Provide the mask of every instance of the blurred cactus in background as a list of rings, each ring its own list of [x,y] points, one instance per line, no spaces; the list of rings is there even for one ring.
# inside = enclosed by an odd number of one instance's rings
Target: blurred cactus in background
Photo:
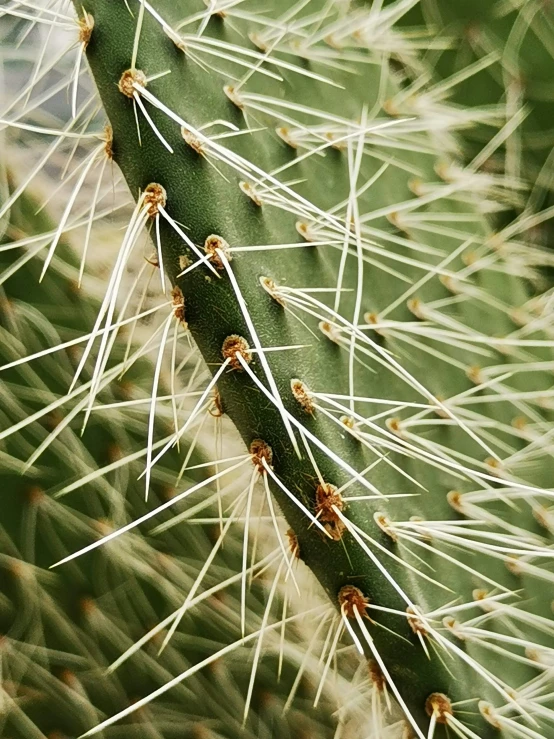
[[[425,26],[429,32],[450,39],[450,48],[436,52],[428,59],[430,72],[436,82],[442,78],[447,81],[473,67],[481,69],[449,90],[451,101],[461,108],[477,110],[477,116],[463,133],[459,154],[468,161],[475,159],[493,177],[504,176],[511,186],[513,210],[508,211],[500,223],[512,234],[523,232],[536,243],[547,246],[552,241],[547,226],[552,214],[554,128],[552,124],[554,108],[551,80],[554,63],[554,14],[552,4],[547,1],[495,0],[491,2],[448,2],[441,0],[422,0],[407,13],[403,22],[408,25]],[[491,150],[491,129],[479,124],[479,107],[495,105],[502,111],[503,125],[495,135],[497,140],[496,150]],[[418,89],[420,76],[405,78],[408,85]]]

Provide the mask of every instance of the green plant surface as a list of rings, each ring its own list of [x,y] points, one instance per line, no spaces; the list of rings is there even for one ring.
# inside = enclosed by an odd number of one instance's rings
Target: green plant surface
[[[149,502],[144,501],[139,452],[147,434],[148,416],[140,399],[149,397],[152,369],[148,355],[142,357],[119,379],[97,397],[106,408],[93,415],[82,437],[72,414],[70,399],[59,405],[79,359],[78,344],[3,371],[0,384],[2,394],[0,463],[1,519],[0,658],[3,678],[0,734],[7,739],[74,738],[161,687],[181,673],[191,672],[190,679],[154,706],[133,713],[129,719],[101,733],[107,737],[263,737],[334,736],[336,721],[330,717],[335,705],[324,691],[317,713],[308,699],[314,667],[309,663],[285,716],[282,712],[304,654],[298,650],[304,626],[293,613],[282,613],[285,590],[280,587],[274,600],[286,622],[287,644],[282,646],[279,620],[264,634],[265,648],[256,671],[248,720],[243,723],[244,699],[252,674],[252,636],[240,643],[240,564],[242,557],[242,534],[236,525],[225,539],[225,550],[218,553],[219,521],[212,488],[196,516],[184,515],[182,503],[168,506],[173,496],[204,481],[201,453],[190,446],[188,467],[183,471],[183,456],[172,450],[153,471]],[[87,333],[100,306],[92,296],[76,289],[77,266],[71,249],[62,242],[46,279],[39,285],[40,259],[3,281],[0,312],[1,366]],[[13,262],[14,247],[24,239],[48,232],[52,226],[26,193],[12,209],[0,259],[4,276]],[[273,578],[272,570],[261,572],[275,561],[275,552],[266,552],[254,569],[248,597],[248,634],[259,632]],[[124,546],[107,546],[60,569],[48,570],[53,563],[102,536],[156,510],[160,505],[167,509],[128,534]],[[159,656],[165,630],[154,628],[181,608],[189,595],[191,602],[173,639]],[[240,491],[240,480],[220,487],[223,502]],[[173,417],[159,413],[155,431],[167,433]],[[212,660],[219,647],[237,643],[229,659]],[[201,569],[213,552],[214,565],[203,578]],[[123,352],[115,348],[111,360],[123,359]],[[272,691],[279,671],[281,693]],[[133,645],[144,638],[145,648],[137,652]],[[196,672],[204,660],[208,669]],[[58,406],[46,413],[51,402]]]
[[[515,178],[519,177],[536,186],[535,198],[544,197],[552,188],[552,150],[554,146],[554,130],[552,126],[553,98],[550,82],[554,56],[554,17],[550,3],[538,3],[497,2],[488,7],[484,4],[468,3],[458,7],[450,5],[444,9],[444,17],[451,26],[451,31],[457,30],[455,43],[458,49],[458,67],[471,61],[473,55],[477,57],[496,52],[499,56],[499,62],[489,69],[488,86],[479,94],[489,100],[502,99],[505,103],[508,115],[514,116],[522,107],[526,107],[527,117],[507,141],[505,170]],[[460,100],[469,98],[469,88],[459,89]],[[539,198],[534,206],[539,208],[544,205]]]
[[[552,339],[547,308],[527,280],[549,256],[518,241],[498,240],[490,231],[486,217],[493,203],[503,204],[494,183],[480,192],[469,176],[441,182],[435,171],[450,145],[456,126],[468,123],[448,103],[404,117],[386,104],[401,93],[390,58],[421,72],[422,90],[430,77],[423,53],[442,43],[396,27],[415,1],[356,8],[347,3],[215,2],[206,7],[198,2],[85,0],[75,6],[81,20],[79,37],[114,135],[97,157],[113,156],[137,202],[122,243],[120,266],[133,261],[138,236],[147,228],[175,294],[184,299],[184,319],[214,379],[223,411],[234,423],[263,482],[269,486],[297,539],[300,555],[340,613],[325,667],[345,631],[369,665],[376,699],[393,696],[405,713],[405,732],[420,739],[451,737],[548,737],[552,730],[552,498],[551,411]],[[88,734],[117,724],[131,709],[113,715]],[[74,554],[92,558],[104,543],[100,540]],[[255,496],[249,492],[246,516]],[[71,566],[71,556],[57,566]]]
[[[468,162],[475,157],[481,158],[481,168],[491,176],[504,179],[512,191],[512,220],[504,218],[500,223],[514,234],[525,232],[530,240],[547,246],[552,242],[548,224],[551,214],[553,183],[552,152],[554,145],[554,129],[552,125],[554,102],[550,80],[554,63],[554,14],[550,2],[520,2],[516,0],[496,0],[492,2],[448,2],[440,0],[425,0],[415,6],[404,18],[405,24],[428,28],[429,32],[450,39],[450,48],[435,53],[431,63],[437,88],[441,87],[441,79],[448,81],[454,75],[462,73],[472,65],[484,64],[482,70],[448,90],[450,102],[469,112],[474,109],[479,117],[480,106],[495,104],[502,110],[497,143],[486,158],[482,155],[491,139],[490,130],[482,125],[468,126],[463,133],[461,152]],[[413,75],[409,85],[418,80]]]

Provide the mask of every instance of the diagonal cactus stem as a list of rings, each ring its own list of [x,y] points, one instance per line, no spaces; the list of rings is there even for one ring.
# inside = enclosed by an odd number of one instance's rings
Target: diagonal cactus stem
[[[153,370],[148,357],[141,354],[131,371],[102,392],[101,422],[94,417],[82,438],[75,431],[75,408],[83,410],[86,398],[72,408],[70,397],[57,398],[75,365],[82,331],[93,322],[100,303],[92,291],[83,300],[75,289],[76,259],[64,238],[58,247],[46,280],[39,285],[40,260],[33,261],[24,275],[20,272],[4,280],[0,313],[2,410],[0,460],[0,486],[4,508],[0,530],[2,665],[2,735],[15,737],[76,736],[93,729],[104,718],[120,711],[136,714],[137,704],[157,690],[164,692],[175,675],[188,674],[188,688],[175,689],[163,705],[122,728],[140,739],[169,736],[167,714],[179,716],[178,735],[197,736],[212,728],[228,736],[253,737],[275,730],[286,735],[292,730],[332,737],[335,730],[327,690],[317,711],[302,696],[291,694],[287,714],[283,714],[286,695],[296,677],[295,643],[309,614],[282,612],[286,592],[279,577],[270,578],[273,597],[285,620],[266,622],[277,609],[268,606],[261,574],[281,558],[279,550],[269,551],[241,572],[241,541],[231,533],[239,515],[228,514],[219,544],[213,545],[213,529],[218,527],[214,493],[200,474],[206,463],[199,450],[191,445],[187,470],[173,450],[153,469],[149,504],[145,503],[142,483],[136,479],[140,461],[146,459],[147,414],[141,413]],[[52,225],[26,190],[11,211],[0,255],[4,277],[13,258],[14,243],[53,232]],[[179,500],[198,488],[207,493],[199,509],[209,518],[176,528],[175,513]],[[134,530],[123,539],[55,570],[48,569],[55,560],[102,536],[105,541],[128,527]],[[242,657],[233,665],[213,667],[217,658],[249,649],[252,644],[268,653],[257,671]],[[218,492],[240,514],[241,502],[230,464],[218,473],[224,480]],[[249,590],[246,637],[242,638],[238,616],[241,580],[254,575],[257,579]],[[145,650],[155,642],[162,630],[172,626],[179,631],[159,662]],[[282,696],[268,697],[276,679],[273,663],[279,653]],[[241,722],[245,704],[241,695],[256,678],[255,690],[250,689],[248,725]],[[328,620],[326,604],[309,606],[320,624]],[[155,430],[166,433],[167,414],[156,414]],[[287,626],[289,650],[282,652],[280,630]],[[203,697],[200,705],[188,710],[191,692]],[[156,530],[138,529],[136,522],[151,523],[155,512]],[[111,360],[122,360],[123,346],[115,346]],[[53,353],[44,338],[61,340]],[[212,674],[194,677],[204,667],[212,666]],[[209,560],[218,568],[204,579]],[[314,669],[309,660],[304,671],[308,680]],[[20,347],[37,353],[31,362]],[[341,676],[341,690],[350,690],[350,684]],[[243,455],[239,464],[244,471],[249,460]],[[28,461],[36,438],[41,442]],[[227,700],[221,704],[220,694],[227,689]],[[38,397],[45,405],[36,411]]]

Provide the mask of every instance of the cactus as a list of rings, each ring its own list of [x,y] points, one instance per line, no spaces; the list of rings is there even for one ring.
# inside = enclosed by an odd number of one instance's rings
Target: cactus
[[[434,167],[452,141],[452,127],[468,123],[458,108],[445,104],[406,118],[385,103],[403,98],[389,58],[425,76],[425,61],[418,50],[437,43],[395,27],[416,0],[357,8],[347,3],[210,2],[207,9],[196,2],[87,0],[74,4],[79,15],[78,42],[86,56],[112,129],[98,156],[114,158],[137,202],[121,248],[119,270],[129,260],[139,234],[149,224],[158,257],[192,336],[213,375],[205,391],[217,386],[222,411],[233,421],[248,450],[256,474],[275,497],[294,534],[300,555],[340,613],[326,652],[327,670],[344,630],[368,664],[376,702],[392,695],[405,713],[406,734],[425,739],[448,737],[547,737],[551,729],[552,625],[550,606],[552,531],[550,372],[553,368],[547,304],[525,279],[550,256],[520,243],[499,243],[490,232],[485,213],[496,195],[495,184],[476,193],[474,173],[463,169],[447,183],[436,181]],[[105,541],[100,540],[75,554],[92,558]],[[103,730],[131,712],[126,709],[97,725]],[[249,490],[246,516],[254,504]]]
[[[450,48],[439,53],[433,66],[435,79],[448,79],[472,65],[483,66],[480,72],[450,89],[452,102],[466,109],[495,103],[502,111],[496,144],[487,158],[484,153],[491,138],[490,130],[480,126],[469,127],[465,132],[462,151],[467,160],[478,157],[491,176],[503,177],[511,190],[512,214],[520,215],[516,225],[520,230],[527,229],[535,242],[548,245],[550,235],[544,226],[552,205],[552,151],[554,144],[554,130],[552,126],[553,105],[550,84],[554,54],[554,29],[551,3],[531,2],[523,3],[512,0],[486,3],[474,2],[454,3],[437,0],[424,0],[404,18],[405,23],[428,28],[430,33],[440,32],[441,36],[450,39]],[[514,224],[504,217],[500,223],[515,230]]]
[[[305,695],[314,668],[310,665],[285,717],[280,714],[299,668],[295,645],[304,627],[292,613],[284,612],[290,646],[282,653],[280,629],[271,628],[265,635],[267,653],[257,672],[249,721],[243,727],[243,700],[251,674],[251,663],[211,663],[216,645],[234,644],[241,632],[238,603],[242,537],[226,536],[224,554],[214,559],[215,572],[197,588],[197,578],[219,535],[216,505],[209,500],[201,507],[205,525],[189,516],[177,529],[170,514],[157,520],[159,532],[154,536],[142,527],[121,549],[99,549],[93,557],[50,572],[51,563],[114,529],[150,512],[137,481],[137,456],[146,436],[147,418],[142,410],[152,371],[147,357],[140,358],[130,372],[100,395],[107,408],[88,427],[82,438],[75,432],[70,402],[56,403],[78,360],[73,347],[2,372],[2,437],[0,485],[2,492],[2,596],[0,616],[3,693],[0,721],[2,736],[28,739],[37,737],[74,738],[94,727],[105,716],[125,709],[178,675],[190,671],[192,683],[169,695],[164,704],[135,714],[120,728],[104,732],[104,736],[163,737],[302,735],[333,736],[333,721],[327,694],[316,714]],[[25,352],[43,351],[45,334],[51,341],[70,342],[89,328],[100,306],[91,295],[82,300],[70,275],[78,273],[74,255],[63,242],[46,281],[38,286],[39,262],[3,281],[0,329],[2,336],[1,365],[12,364]],[[154,508],[168,504],[181,488],[202,484],[202,457],[193,449],[187,470],[179,472],[183,462],[173,452],[153,472],[150,499]],[[21,241],[51,230],[43,214],[35,215],[37,203],[25,192],[10,214],[6,242],[0,253],[4,275],[13,263],[13,250]],[[154,647],[137,653],[132,648],[137,639],[159,648],[163,633],[154,627],[186,602],[191,589],[196,589],[186,620],[159,661]],[[255,634],[260,628],[268,586],[262,572],[276,557],[268,554],[256,565],[249,597],[249,631]],[[280,660],[281,694],[271,695]],[[37,446],[43,450],[30,466],[26,458]],[[155,429],[164,431],[170,419],[158,418]],[[193,675],[204,660],[212,672]],[[285,591],[278,590],[276,599],[282,608]],[[220,702],[220,692],[226,691],[227,702]],[[46,414],[50,400],[58,406]],[[253,639],[244,642],[245,656]]]
[[[519,3],[510,2],[486,8],[483,4],[478,12],[475,4],[456,9],[456,15],[449,16],[445,8],[445,18],[457,32],[457,39],[464,41],[459,51],[469,61],[472,53],[477,57],[496,52],[500,61],[490,69],[482,84],[487,86],[481,95],[486,95],[489,100],[497,98],[505,101],[508,119],[514,117],[523,109],[522,123],[506,141],[505,170],[515,180],[522,178],[534,187],[532,205],[536,210],[551,203],[552,181],[552,150],[554,146],[554,132],[552,126],[552,96],[549,91],[554,53],[554,31],[552,9],[548,3]],[[470,93],[467,89],[458,91],[467,99]]]

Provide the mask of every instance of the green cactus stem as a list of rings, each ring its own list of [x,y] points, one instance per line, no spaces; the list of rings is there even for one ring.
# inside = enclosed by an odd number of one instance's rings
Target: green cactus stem
[[[19,739],[72,739],[95,727],[103,718],[128,708],[182,673],[191,672],[189,680],[169,694],[163,702],[134,713],[126,721],[102,734],[107,737],[130,736],[146,739],[178,737],[260,737],[275,731],[281,736],[334,736],[335,726],[327,690],[316,713],[307,694],[314,668],[309,665],[285,716],[282,710],[298,670],[295,642],[303,643],[297,617],[288,613],[288,649],[280,656],[281,694],[274,694],[280,649],[280,626],[265,633],[266,654],[259,662],[247,723],[243,724],[244,700],[252,672],[249,657],[253,637],[241,644],[239,615],[242,536],[230,534],[203,583],[195,582],[220,535],[213,489],[201,509],[205,525],[190,518],[173,527],[175,513],[184,514],[179,502],[156,517],[157,532],[145,525],[129,534],[123,546],[108,546],[56,570],[48,570],[53,562],[170,502],[181,490],[202,482],[202,457],[197,450],[189,454],[188,470],[182,471],[182,460],[174,450],[153,470],[149,502],[145,504],[143,482],[137,479],[149,419],[139,399],[149,396],[152,371],[149,357],[141,357],[125,375],[98,396],[107,409],[96,414],[80,437],[78,417],[71,422],[71,401],[59,404],[78,361],[78,343],[20,365],[19,358],[48,348],[52,342],[71,342],[91,329],[99,304],[95,296],[76,290],[78,270],[72,250],[62,241],[45,280],[39,285],[40,259],[3,281],[0,308],[0,366],[17,363],[1,373],[0,484],[2,503],[0,577],[0,659],[3,677],[0,734]],[[37,202],[25,192],[11,211],[0,259],[6,277],[17,243],[53,230],[44,213],[36,214]],[[259,631],[272,578],[258,575],[276,556],[266,556],[256,566],[248,600],[248,634]],[[155,627],[180,609],[193,589],[197,591],[173,639],[158,657],[164,631]],[[220,645],[236,644],[237,659],[212,661]],[[155,430],[166,434],[170,418],[158,416]],[[115,348],[112,360],[123,359],[123,347]],[[26,459],[44,445],[31,467]],[[282,607],[284,592],[278,591],[275,600]],[[209,669],[196,671],[204,661]],[[50,402],[58,406],[46,413]],[[137,652],[135,642],[145,645]]]

